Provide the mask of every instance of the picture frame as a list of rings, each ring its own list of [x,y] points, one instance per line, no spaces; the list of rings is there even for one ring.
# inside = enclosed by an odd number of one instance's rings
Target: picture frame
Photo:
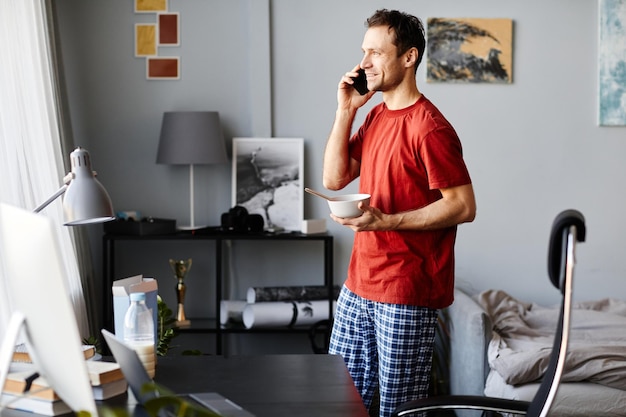
[[[158,27],[158,46],[167,46],[171,47],[180,46],[180,15],[177,11],[173,13],[160,13],[157,15]]]
[[[427,18],[427,83],[484,83],[511,84],[513,79],[513,20],[505,18]],[[451,32],[455,33],[455,37],[450,37]]]
[[[598,126],[626,126],[626,109],[623,105],[626,101],[626,89],[623,84],[623,70],[626,66],[626,62],[624,58],[626,51],[626,42],[625,38],[626,32],[626,0],[599,0],[599,34],[598,59]]]
[[[264,218],[265,230],[272,231],[300,231],[303,219],[304,205],[304,184],[303,180],[304,166],[304,138],[249,138],[237,137],[233,138],[232,153],[232,206],[242,206],[247,209],[249,214],[259,214]]]
[[[150,13],[168,11],[168,0],[134,0],[134,13]]]
[[[163,57],[155,56],[146,58],[146,78],[149,80],[176,80],[180,79],[180,57]]]
[[[158,29],[156,25],[151,23],[147,24],[135,24],[135,57],[157,56],[157,35]]]

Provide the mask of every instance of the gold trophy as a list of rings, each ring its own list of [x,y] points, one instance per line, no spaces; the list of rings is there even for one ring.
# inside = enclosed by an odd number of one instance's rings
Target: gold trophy
[[[176,325],[179,327],[186,327],[190,326],[190,320],[187,321],[184,310],[184,301],[186,289],[186,286],[184,282],[185,277],[192,265],[192,259],[190,258],[186,260],[177,260],[170,259],[169,262],[177,280],[176,288],[178,307],[176,318],[177,318]]]

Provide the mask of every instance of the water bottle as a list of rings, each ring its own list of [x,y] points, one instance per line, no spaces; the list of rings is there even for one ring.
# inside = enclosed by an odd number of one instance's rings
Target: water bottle
[[[155,350],[154,322],[152,313],[146,304],[146,294],[142,292],[135,292],[130,294],[130,305],[125,315],[124,322],[124,341],[136,351],[150,377],[154,377],[156,361]]]

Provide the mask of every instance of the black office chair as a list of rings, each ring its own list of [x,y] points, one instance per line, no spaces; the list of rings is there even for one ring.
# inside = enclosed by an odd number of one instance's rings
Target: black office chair
[[[562,301],[559,320],[549,364],[539,388],[531,402],[490,397],[472,396],[438,396],[407,402],[396,408],[391,417],[404,417],[418,412],[423,413],[433,410],[445,410],[466,409],[481,410],[487,413],[508,413],[524,415],[531,417],[543,417],[547,415],[555,397],[564,367],[570,328],[573,272],[575,261],[575,247],[577,242],[584,242],[586,233],[584,216],[576,210],[567,210],[560,213],[554,220],[551,231],[548,253],[548,274],[552,284],[562,292]]]

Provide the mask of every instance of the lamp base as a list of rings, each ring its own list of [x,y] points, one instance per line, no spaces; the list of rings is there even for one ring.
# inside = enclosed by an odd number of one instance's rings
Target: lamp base
[[[184,225],[180,226],[177,226],[177,229],[180,230],[185,231],[189,231],[206,228],[209,226],[205,225],[192,225],[194,226],[188,225]]]

